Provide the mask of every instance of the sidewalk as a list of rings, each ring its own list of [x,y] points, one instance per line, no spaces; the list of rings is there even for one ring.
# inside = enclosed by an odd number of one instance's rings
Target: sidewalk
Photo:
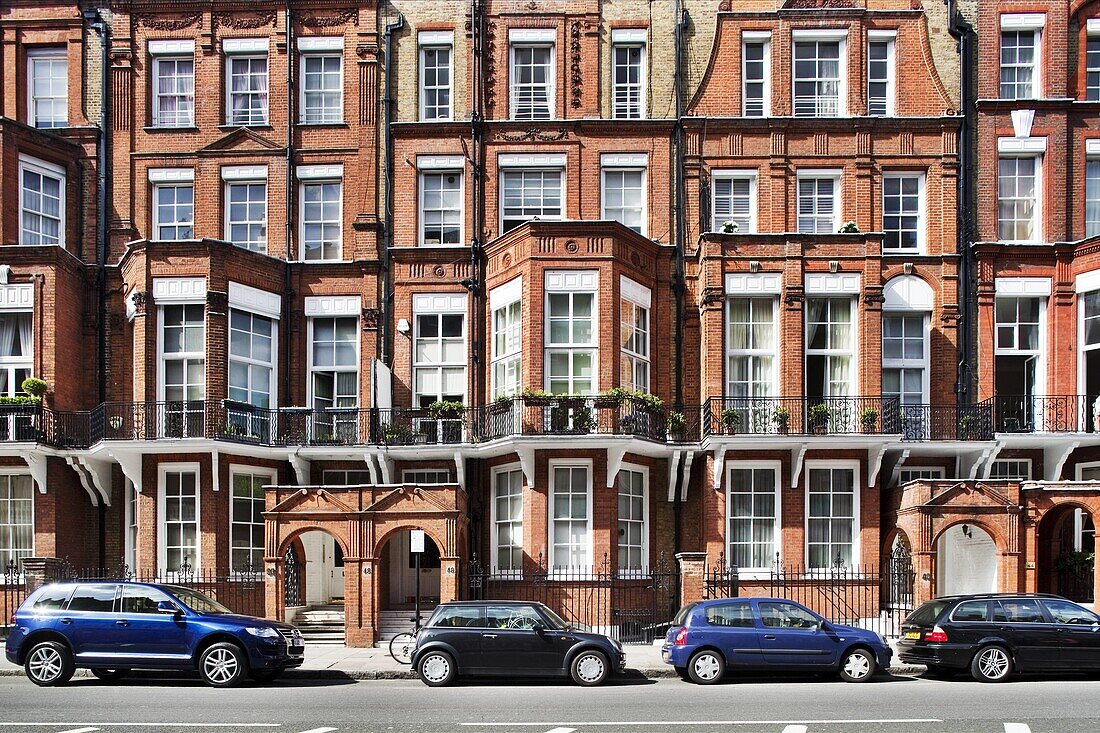
[[[302,667],[286,672],[287,678],[347,678],[364,680],[377,679],[406,679],[416,677],[408,666],[400,665],[391,658],[387,649],[367,648],[354,648],[335,645],[315,645],[306,647],[305,661]],[[675,671],[660,660],[660,645],[637,646],[625,645],[628,674],[650,678],[675,677]],[[893,674],[910,674],[922,672],[924,668],[920,666],[904,665],[897,662],[895,650],[895,662],[888,671]],[[23,675],[23,670],[0,657],[0,676]],[[81,670],[77,674],[88,674]]]

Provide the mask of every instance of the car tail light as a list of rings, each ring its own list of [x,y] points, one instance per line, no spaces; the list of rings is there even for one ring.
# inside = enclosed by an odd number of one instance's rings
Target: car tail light
[[[676,633],[673,641],[674,645],[681,646],[686,645],[687,641],[688,630],[687,627],[681,627]]]
[[[924,641],[929,642],[948,642],[948,637],[945,631],[939,626],[935,626],[933,630],[929,631],[924,634]]]

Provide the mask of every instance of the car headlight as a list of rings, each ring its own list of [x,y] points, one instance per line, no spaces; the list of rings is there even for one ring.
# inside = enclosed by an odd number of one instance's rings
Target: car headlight
[[[281,635],[275,628],[269,627],[246,627],[246,632],[254,636],[266,639],[281,639]]]

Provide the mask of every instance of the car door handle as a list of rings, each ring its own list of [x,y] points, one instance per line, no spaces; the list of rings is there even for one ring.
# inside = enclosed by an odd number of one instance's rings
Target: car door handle
[[[63,624],[71,624],[72,621],[71,618],[61,618],[60,617],[59,622]]]
[[[763,639],[770,640],[774,640],[776,639],[776,635],[772,634],[765,634]]]
[[[484,638],[497,638],[498,634],[483,633],[482,636]]]
[[[119,620],[115,622],[116,625],[125,627],[130,625],[129,621],[123,620]]]

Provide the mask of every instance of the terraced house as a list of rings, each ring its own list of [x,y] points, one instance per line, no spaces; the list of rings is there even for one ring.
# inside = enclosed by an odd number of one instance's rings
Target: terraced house
[[[907,608],[939,592],[1046,589],[1091,602],[1097,587],[1093,518],[1099,510],[1100,263],[1094,251],[1100,217],[1100,4],[854,0],[315,0],[309,3],[15,0],[0,18],[0,234],[0,485],[0,547],[6,608],[44,580],[123,574],[193,584],[238,610],[296,620],[316,639],[371,645],[410,625],[411,610],[458,597],[536,598],[627,641],[649,641],[682,602],[720,595],[789,595],[835,618],[892,631]],[[412,553],[414,529],[426,533],[425,552]]]

